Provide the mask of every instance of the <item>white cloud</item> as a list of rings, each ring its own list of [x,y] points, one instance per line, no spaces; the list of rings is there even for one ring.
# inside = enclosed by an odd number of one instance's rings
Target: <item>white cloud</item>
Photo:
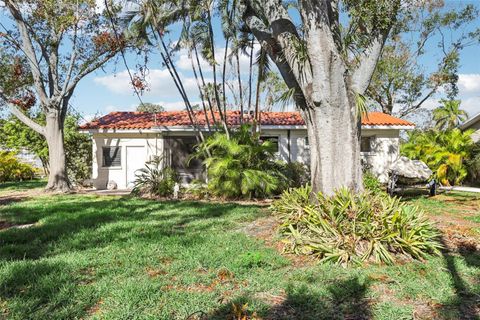
[[[152,69],[146,77],[146,81],[149,89],[143,93],[143,97],[151,100],[160,98],[164,100],[179,99],[180,95],[167,69]],[[103,76],[94,78],[94,82],[105,87],[112,92],[121,95],[132,95],[134,92],[128,72],[126,70],[115,74]],[[189,97],[198,97],[199,94],[195,78],[191,77],[186,77],[180,74],[181,79],[186,92]]]
[[[459,74],[459,76],[458,85],[460,90],[463,94],[474,93],[480,93],[480,74]]]
[[[179,50],[177,61],[176,59],[176,66],[180,69],[186,71],[192,71],[192,67],[190,59],[188,53],[186,49]],[[249,73],[250,57],[249,55],[240,53],[239,57],[240,63],[240,69],[242,74],[244,75]],[[225,47],[216,47],[215,52],[216,60],[220,68],[216,68],[219,70],[223,67],[223,63],[225,52]],[[210,73],[212,66],[211,68],[210,64],[200,56],[199,60],[202,71],[206,73]],[[253,57],[254,61],[255,61],[257,53],[260,49],[260,46],[257,42],[254,46]],[[228,62],[227,67],[227,73],[232,71],[232,67]],[[231,52],[230,47],[227,51],[227,59]],[[232,59],[232,62],[236,69],[236,61]],[[197,66],[196,61],[195,62],[195,66]],[[248,49],[248,53],[250,52]]]
[[[464,99],[462,99],[462,103],[461,106],[470,116],[470,117],[474,116],[479,113],[480,113],[480,92],[478,93],[479,95],[477,96],[471,97]]]

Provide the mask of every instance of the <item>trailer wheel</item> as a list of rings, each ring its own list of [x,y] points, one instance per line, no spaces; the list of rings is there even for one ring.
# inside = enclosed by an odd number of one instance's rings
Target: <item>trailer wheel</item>
[[[430,185],[429,195],[432,197],[436,196],[437,194],[437,184],[435,179],[433,180],[432,181]]]
[[[392,173],[389,177],[388,183],[387,186],[387,193],[391,196],[393,196],[395,192],[396,185],[397,179],[397,177],[395,173]]]

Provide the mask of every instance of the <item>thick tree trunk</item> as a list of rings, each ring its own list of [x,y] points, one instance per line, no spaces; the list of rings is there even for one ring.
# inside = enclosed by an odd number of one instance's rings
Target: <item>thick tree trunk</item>
[[[66,160],[64,144],[64,134],[63,129],[64,121],[61,116],[59,110],[51,110],[47,113],[46,122],[46,132],[45,137],[47,141],[49,152],[49,161],[50,169],[48,182],[46,188],[47,191],[67,192],[71,190],[71,184],[68,178],[66,164]]]
[[[329,105],[315,105],[303,110],[303,117],[307,123],[310,152],[311,183],[314,191],[319,191],[327,195],[331,195],[337,190],[345,187],[357,192],[363,191],[360,151],[360,119],[356,116],[355,104],[344,90],[343,94],[338,92],[336,97],[332,97]]]

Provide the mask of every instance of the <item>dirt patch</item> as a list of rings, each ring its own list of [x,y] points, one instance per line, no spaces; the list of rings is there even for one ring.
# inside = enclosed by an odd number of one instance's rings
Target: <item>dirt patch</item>
[[[270,215],[256,220],[243,226],[240,231],[248,235],[262,240],[267,247],[273,248],[291,261],[294,266],[304,266],[313,264],[316,260],[312,256],[291,254],[285,252],[285,245],[281,241],[278,232],[281,222],[274,216]]]

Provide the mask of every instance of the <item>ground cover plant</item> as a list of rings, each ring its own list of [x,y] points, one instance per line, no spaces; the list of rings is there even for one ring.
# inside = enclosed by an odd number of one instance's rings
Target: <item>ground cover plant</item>
[[[278,215],[282,223],[281,231],[288,245],[287,250],[300,254],[314,255],[324,262],[331,262],[344,265],[366,261],[374,261],[378,263],[393,263],[398,255],[416,258],[426,258],[428,254],[440,254],[439,233],[417,207],[401,203],[400,199],[391,197],[381,192],[368,191],[358,194],[354,194],[347,189],[341,189],[329,198],[321,193],[313,194],[310,185],[301,188],[291,189],[283,193],[281,199],[275,201],[272,207],[274,213]]]
[[[390,266],[368,265],[344,268],[298,259],[294,256],[282,254],[276,233],[277,223],[265,207],[197,202],[162,202],[126,197],[112,197],[89,195],[36,196],[23,190],[17,193],[27,197],[17,202],[7,202],[17,192],[11,189],[0,191],[0,318],[15,319],[231,319],[240,314],[248,319],[258,318],[267,319],[458,319],[478,316],[480,288],[480,253],[466,241],[472,239],[478,242],[480,196],[454,193],[431,198],[415,195],[406,197],[405,202],[420,206],[438,223],[444,235],[447,250],[442,251],[442,256],[429,256],[425,260]],[[25,228],[5,227],[7,221],[9,226],[34,224]]]

